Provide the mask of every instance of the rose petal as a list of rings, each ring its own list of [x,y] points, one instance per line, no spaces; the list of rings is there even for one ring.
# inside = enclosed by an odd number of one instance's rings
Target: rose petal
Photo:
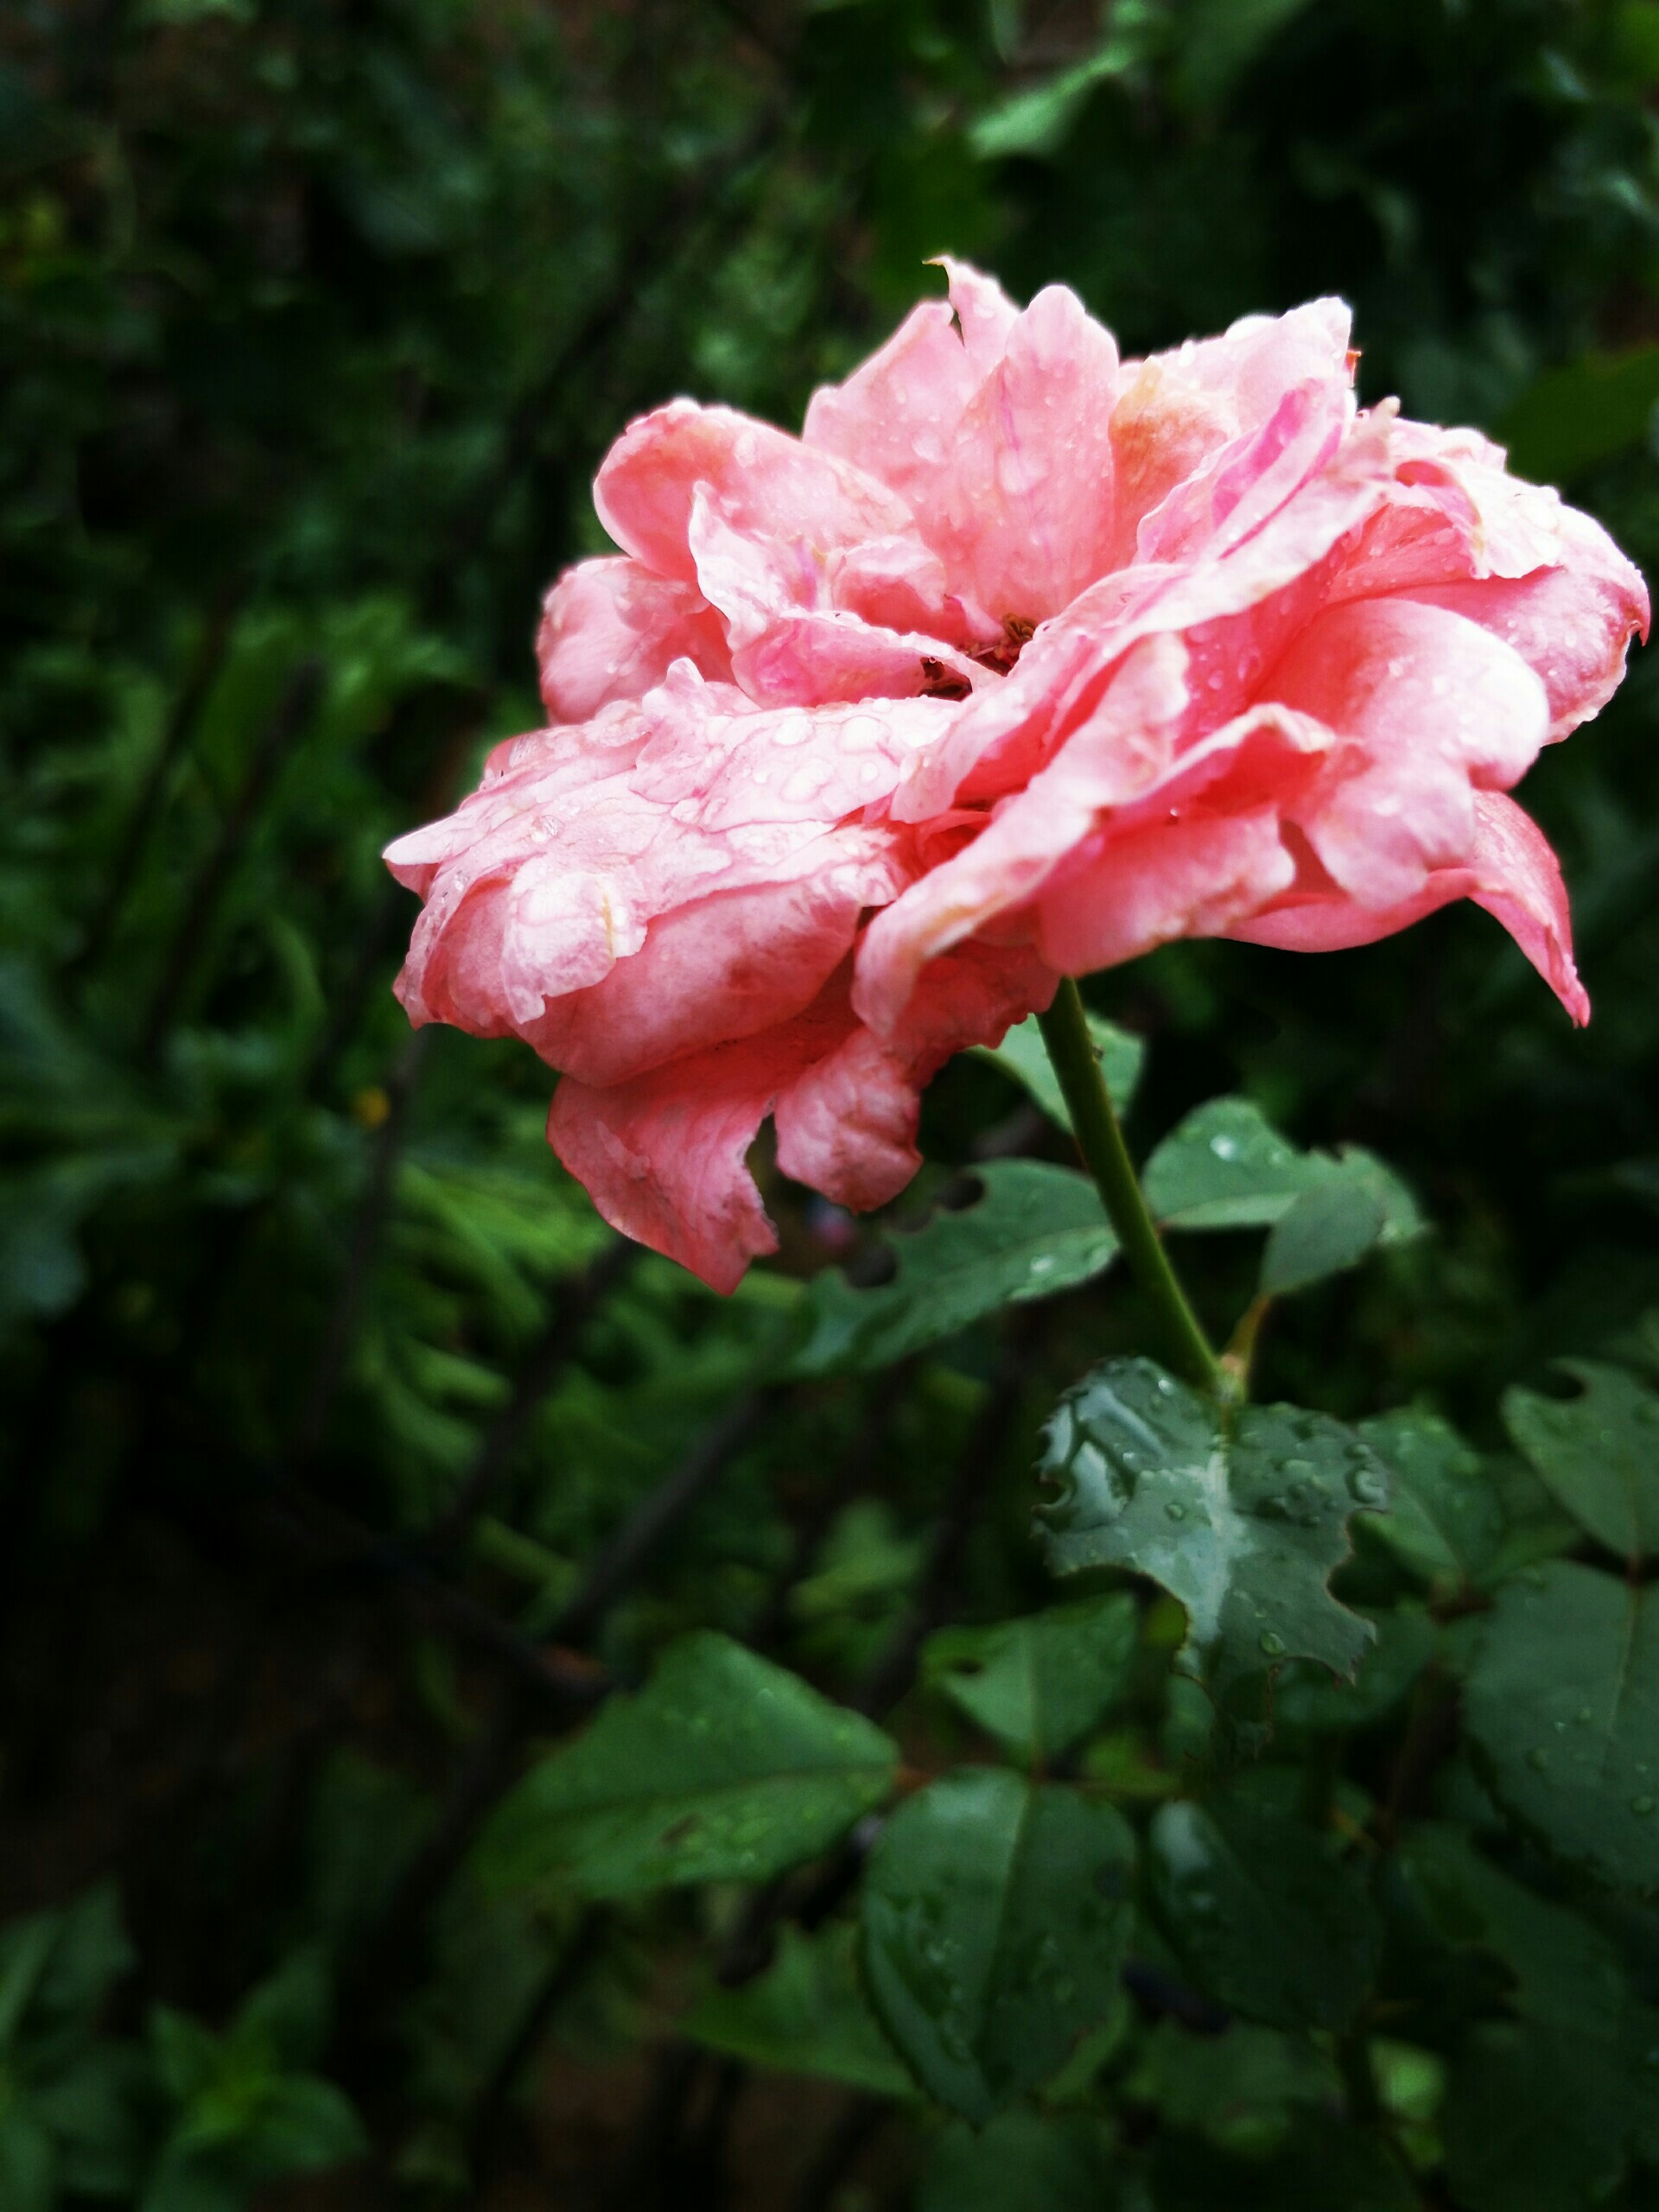
[[[581,723],[612,701],[637,699],[660,681],[675,658],[690,658],[708,677],[730,677],[730,659],[721,616],[692,585],[658,577],[626,557],[607,557],[583,562],[564,573],[547,594],[536,646],[543,701],[553,723]]]

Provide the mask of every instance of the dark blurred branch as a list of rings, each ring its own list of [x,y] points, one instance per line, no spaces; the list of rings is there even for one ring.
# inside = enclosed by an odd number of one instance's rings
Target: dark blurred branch
[[[222,826],[213,849],[194,886],[140,1033],[140,1057],[153,1063],[173,1024],[216,912],[261,806],[289,753],[311,720],[321,694],[323,671],[315,658],[305,660],[292,674],[255,750],[246,778]]]
[[[613,1604],[645,1571],[670,1534],[686,1518],[758,1429],[776,1402],[776,1392],[760,1389],[741,1395],[706,1428],[665,1480],[650,1493],[601,1552],[579,1589],[560,1613],[552,1633],[555,1642],[579,1646],[590,1639]]]
[[[469,2162],[475,2170],[482,2165],[507,2122],[513,2094],[520,2078],[563,2005],[581,1985],[603,1950],[611,1929],[611,1916],[604,1907],[586,1908],[575,1929],[529,2005],[477,2099],[468,2123]]]
[[[642,1247],[616,1234],[582,1273],[564,1287],[552,1305],[543,1332],[518,1370],[510,1400],[485,1434],[475,1461],[447,1511],[428,1534],[428,1547],[435,1553],[447,1553],[465,1541],[476,1519],[493,1498],[539,1406],[575,1350],[581,1333],[604,1297],[624,1278],[640,1256]]]
[[[367,1292],[391,1204],[396,1167],[404,1141],[410,1099],[429,1046],[429,1032],[421,1029],[408,1037],[386,1082],[387,1114],[374,1135],[367,1183],[356,1216],[344,1271],[318,1353],[292,1446],[295,1463],[302,1468],[312,1460],[327,1427],[364,1311]]]
[[[404,1874],[350,1977],[364,2014],[357,2039],[370,2039],[369,2006],[382,2018],[400,1993],[419,1955],[418,1934],[426,1916],[459,1867],[480,1825],[520,1771],[525,1736],[536,1725],[527,1692],[561,1707],[554,1716],[565,1726],[609,1693],[615,1678],[601,1670],[573,1665],[558,1649],[595,1636],[612,1605],[642,1575],[664,1542],[703,1497],[754,1429],[771,1402],[769,1393],[752,1391],[722,1413],[625,1522],[554,1625],[551,1652],[542,1652],[438,1575],[431,1562],[377,1541],[365,1546],[358,1564],[396,1562],[396,1571],[442,1618],[506,1662],[515,1678],[456,1783],[435,1830]]]

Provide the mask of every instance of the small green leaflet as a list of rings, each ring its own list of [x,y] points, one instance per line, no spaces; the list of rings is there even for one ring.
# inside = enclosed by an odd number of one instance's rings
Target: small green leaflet
[[[863,1718],[833,1704],[798,1678],[715,1631],[696,1631],[672,1645],[643,1691],[610,1701],[579,1740],[537,1764],[501,1806],[480,1843],[478,1862],[484,1881],[499,1888],[555,1878],[590,1897],[620,1896],[702,1880],[757,1882],[821,1853],[887,1794],[899,1756],[891,1739]]]
[[[1629,1560],[1651,1558],[1659,1553],[1659,1397],[1624,1369],[1587,1361],[1561,1361],[1556,1363],[1581,1385],[1580,1395],[1564,1401],[1516,1389],[1506,1394],[1502,1410],[1510,1434],[1558,1502],[1580,1527],[1609,1549]]]
[[[1133,1833],[1116,1809],[1059,1785],[1033,1786],[1005,1769],[957,1769],[907,1801],[887,1825],[870,1856],[862,1892],[862,1960],[871,1999],[893,2042],[929,2094],[976,2124],[1057,2072],[1077,2036],[1111,2008],[1132,1920]]]
[[[1465,1725],[1501,1807],[1552,1851],[1618,1887],[1646,1891],[1659,1887],[1659,1600],[1651,1586],[1636,1586],[1583,1565],[1559,1560],[1528,1571],[1500,1590],[1479,1640],[1463,1695]]]
[[[1052,1122],[1071,1134],[1071,1117],[1044,1041],[1037,1016],[1032,1016],[1007,1031],[1000,1046],[975,1048],[978,1055],[994,1062],[1020,1083]],[[1114,1108],[1121,1116],[1128,1109],[1139,1081],[1145,1053],[1144,1041],[1090,1012],[1084,1016]]]
[[[1222,1796],[1202,1806],[1182,1799],[1162,1806],[1154,1816],[1148,1838],[1148,1866],[1154,1905],[1165,1931],[1206,1992],[1225,2007],[1279,2029],[1338,2029],[1353,2018],[1372,1982],[1382,1933],[1361,1867],[1339,1858],[1328,1840],[1307,1827],[1236,1797]]]
[[[984,1192],[960,1211],[938,1211],[921,1229],[893,1240],[897,1270],[887,1284],[857,1290],[838,1269],[824,1269],[810,1286],[804,1303],[805,1337],[790,1363],[791,1373],[802,1378],[880,1368],[926,1347],[1014,1302],[1044,1297],[1088,1281],[1109,1265],[1118,1248],[1091,1180],[1071,1169],[1037,1161],[1007,1159],[976,1170]]]
[[[782,1929],[776,1957],[764,1974],[739,1989],[714,1988],[705,1993],[683,2025],[692,2041],[767,2068],[833,2080],[877,2095],[913,2099],[916,2087],[877,2025],[859,1985],[854,1948],[856,1931],[849,1924],[838,1923],[812,1937],[789,1923]]]
[[[1138,1611],[1132,1596],[1117,1592],[1089,1598],[1037,1615],[979,1628],[949,1628],[931,1637],[922,1652],[923,1679],[1020,1757],[1048,1760],[1064,1753],[1096,1724],[1116,1691],[1135,1643]]]
[[[1014,2107],[977,2131],[958,2122],[939,2130],[915,2201],[915,2212],[1106,2212],[1118,2202],[1111,2183],[1116,2158],[1108,2132],[1098,2120]]]
[[[1373,1154],[1349,1147],[1338,1154],[1300,1151],[1282,1137],[1249,1099],[1222,1096],[1195,1109],[1154,1152],[1142,1178],[1148,1205],[1167,1228],[1198,1230],[1268,1228],[1272,1231],[1263,1259],[1262,1294],[1281,1294],[1354,1264],[1375,1245],[1399,1243],[1421,1232],[1422,1222],[1408,1188]]]
[[[1050,1422],[1039,1476],[1058,1488],[1036,1508],[1039,1534],[1051,1568],[1062,1574],[1107,1565],[1131,1568],[1160,1583],[1188,1612],[1187,1659],[1222,1697],[1290,1656],[1318,1660],[1338,1674],[1351,1676],[1372,1636],[1371,1625],[1332,1598],[1327,1580],[1349,1553],[1349,1518],[1357,1508],[1382,1510],[1389,1497],[1385,1467],[1356,1433],[1327,1416],[1284,1406],[1243,1408],[1229,1415],[1143,1358],[1107,1361],[1064,1395]]]
[[[1497,1560],[1505,1531],[1505,1516],[1498,1494],[1483,1471],[1481,1460],[1445,1421],[1427,1411],[1400,1409],[1358,1424],[1358,1433],[1388,1465],[1393,1477],[1389,1510],[1368,1526],[1405,1566],[1431,1585],[1471,1586],[1480,1582]]]

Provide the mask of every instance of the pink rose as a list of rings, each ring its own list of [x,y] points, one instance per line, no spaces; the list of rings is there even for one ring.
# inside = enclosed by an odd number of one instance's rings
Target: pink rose
[[[1559,869],[1545,839],[1507,795],[1538,753],[1606,702],[1649,610],[1643,580],[1593,521],[1505,472],[1498,448],[1354,403],[1347,309],[1330,300],[1135,363],[1061,287],[1017,313],[991,281],[949,264],[950,301],[928,300],[848,383],[815,394],[800,439],[727,410],[677,400],[628,428],[599,471],[595,504],[623,556],[582,563],[550,593],[537,647],[551,728],[497,747],[480,789],[448,819],[397,841],[388,863],[426,901],[397,988],[412,1020],[522,1037],[561,1071],[549,1139],[609,1221],[728,1290],[775,1240],[745,1158],[768,1114],[785,1172],[854,1210],[891,1199],[914,1173],[919,1090],[947,1058],[1048,1004],[1059,974],[1082,974],[1192,934],[1319,950],[1368,943],[1463,896],[1499,918],[1578,1020],[1586,1019]]]

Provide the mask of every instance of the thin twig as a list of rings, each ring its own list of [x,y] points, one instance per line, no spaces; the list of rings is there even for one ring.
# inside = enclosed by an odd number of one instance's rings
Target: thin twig
[[[323,671],[320,661],[311,658],[302,663],[289,679],[257,747],[243,785],[226,817],[212,850],[194,886],[141,1030],[139,1051],[143,1059],[154,1062],[171,1027],[235,864],[262,804],[291,747],[310,721],[321,694]]]
[[[600,1955],[610,1931],[611,1918],[605,1908],[594,1906],[584,1910],[575,1931],[531,2001],[475,2103],[467,2128],[473,2165],[480,2164],[490,2140],[506,2116],[517,2084],[560,2009],[584,1979]]]
[[[638,1580],[670,1534],[681,1524],[759,1427],[776,1400],[772,1390],[757,1389],[741,1395],[704,1430],[668,1477],[650,1493],[601,1550],[577,1591],[560,1612],[551,1632],[554,1643],[579,1646],[591,1638],[606,1612],[630,1584]]]
[[[404,1141],[410,1102],[429,1046],[429,1033],[421,1029],[409,1037],[386,1082],[387,1113],[374,1135],[367,1179],[354,1223],[344,1271],[321,1341],[292,1446],[294,1464],[303,1468],[313,1459],[324,1434],[359,1328],[391,1202],[396,1166]]]
[[[582,1330],[604,1297],[620,1282],[641,1255],[639,1245],[615,1235],[583,1272],[566,1287],[552,1306],[543,1332],[518,1369],[510,1400],[486,1433],[474,1465],[446,1512],[428,1534],[429,1548],[442,1554],[462,1544],[504,1476],[537,1410],[575,1349]]]

